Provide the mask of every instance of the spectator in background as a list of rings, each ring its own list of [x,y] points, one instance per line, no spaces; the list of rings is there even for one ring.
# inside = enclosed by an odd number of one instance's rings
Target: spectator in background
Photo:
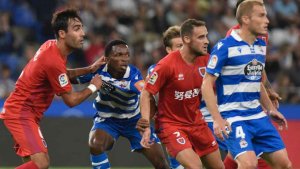
[[[1,66],[0,83],[0,98],[5,99],[7,98],[14,89],[15,83],[15,81],[11,79],[11,71],[9,67],[5,64]]]

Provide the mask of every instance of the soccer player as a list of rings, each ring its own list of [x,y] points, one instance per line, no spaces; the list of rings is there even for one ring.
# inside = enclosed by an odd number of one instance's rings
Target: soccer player
[[[175,51],[180,49],[182,46],[183,45],[182,40],[180,36],[180,27],[175,25],[168,28],[163,34],[163,43],[168,54]],[[171,169],[183,169],[183,166],[174,158],[170,156],[168,156]],[[156,65],[155,63],[148,68],[147,77],[146,79],[148,79],[153,71]],[[143,124],[137,124],[138,131],[139,130],[143,130],[138,127],[141,125],[143,126]],[[146,119],[143,119],[141,118],[138,122],[145,123],[142,121]],[[150,119],[152,119],[153,114]]]
[[[272,168],[291,168],[291,163],[288,158],[286,150],[282,141],[278,133],[263,110],[262,106],[268,110],[269,116],[277,122],[280,126],[287,126],[286,120],[283,116],[272,104],[263,85],[261,85],[262,76],[264,68],[266,51],[266,43],[261,39],[255,37],[267,34],[268,21],[263,3],[256,1],[244,1],[239,5],[236,16],[241,29],[232,31],[231,35],[217,43],[213,49],[206,71],[202,87],[202,93],[209,111],[212,115],[214,122],[214,133],[219,139],[224,139],[224,135],[229,137],[225,141],[230,153],[237,162],[239,168],[256,168],[257,164],[257,155],[268,161]],[[217,90],[217,101],[213,93],[213,85],[216,84]],[[225,129],[229,122],[229,131]]]
[[[157,135],[166,147],[167,151],[171,156],[176,158],[184,168],[191,169],[199,169],[203,166],[199,158],[207,168],[224,168],[218,149],[218,146],[211,132],[203,119],[199,108],[201,96],[200,90],[204,74],[208,59],[207,52],[208,42],[207,35],[208,33],[204,22],[193,19],[187,19],[181,26],[181,36],[183,43],[183,47],[179,50],[170,53],[159,62],[148,80],[141,94],[141,110],[142,116],[149,124],[150,118],[150,100],[159,92],[157,117],[155,119],[155,127]],[[146,148],[150,148],[153,144],[150,137],[150,128],[146,127],[143,133],[143,137],[141,144]]]
[[[56,40],[47,40],[39,49],[23,70],[19,78],[16,83],[15,89],[6,101],[0,117],[11,134],[15,142],[15,148],[16,154],[22,157],[27,161],[16,169],[47,169],[50,162],[46,143],[40,130],[39,124],[43,114],[49,106],[53,99],[55,94],[61,97],[66,104],[71,107],[79,104],[87,98],[94,92],[100,88],[102,84],[100,76],[95,76],[87,88],[79,92],[73,92],[67,74],[66,66],[67,56],[75,49],[82,48],[83,44],[84,34],[82,22],[76,10],[70,9],[65,9],[54,14],[52,20],[52,26],[55,32]],[[88,72],[86,68],[80,72]]]
[[[269,97],[271,100],[273,104],[276,108],[279,108],[279,100],[281,100],[281,98],[278,93],[277,93],[273,90],[271,85],[268,79],[266,72],[264,70],[263,74],[262,81],[268,93]],[[238,24],[234,26],[227,32],[226,37],[227,37],[231,34],[232,30],[236,30],[240,29],[240,25]],[[258,38],[259,38],[263,39],[266,43],[267,45],[268,41],[268,32],[267,34],[258,36]],[[241,3],[246,0],[238,0],[236,4],[235,10],[235,14],[236,12],[238,7],[240,3]],[[261,2],[263,3],[263,0],[255,0]]]
[[[80,83],[86,83],[91,81],[93,76],[100,75],[105,83],[111,86],[105,91],[103,87],[98,93],[98,96],[94,102],[94,106],[97,111],[94,120],[94,124],[90,132],[89,137],[90,157],[92,165],[94,169],[106,169],[110,168],[110,164],[106,152],[110,150],[119,137],[122,136],[128,139],[131,145],[131,150],[141,153],[151,162],[156,169],[165,169],[169,168],[166,158],[164,156],[162,148],[153,132],[151,134],[151,138],[156,142],[152,148],[148,149],[143,148],[140,143],[142,137],[135,127],[138,120],[141,117],[139,100],[140,96],[140,92],[144,85],[141,73],[137,68],[132,65],[129,65],[130,57],[129,49],[127,43],[121,40],[114,40],[109,42],[105,48],[105,55],[107,63],[99,68],[95,73],[85,75],[76,79]]]

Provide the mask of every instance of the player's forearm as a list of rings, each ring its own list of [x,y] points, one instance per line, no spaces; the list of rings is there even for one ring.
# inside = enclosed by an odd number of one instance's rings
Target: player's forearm
[[[263,71],[262,77],[263,75],[262,80],[262,82],[267,92],[270,93],[268,92],[273,90],[271,84],[268,79],[266,72],[267,71]]]
[[[217,105],[217,101],[214,92],[213,86],[214,82],[213,82],[206,78],[207,79],[204,79],[202,86],[202,96],[205,101],[206,105],[206,106],[208,110],[212,116],[213,120],[219,119],[222,118],[219,111]]]
[[[140,102],[141,110],[141,114],[142,118],[147,120],[150,121],[150,101],[152,96],[147,90],[143,89],[141,93]]]
[[[91,66],[86,67],[73,69],[67,69],[67,74],[70,80],[72,80],[76,79],[76,77],[84,75],[91,73],[93,73],[92,70]]]
[[[64,94],[62,96],[64,103],[70,107],[73,107],[79,104],[89,97],[93,92],[88,88],[85,89],[79,92],[72,92]]]
[[[263,87],[265,86],[261,84],[261,87],[260,96],[261,94],[260,98],[260,102],[263,107],[268,111],[273,110],[273,105],[269,97],[268,98],[268,94],[265,87]]]

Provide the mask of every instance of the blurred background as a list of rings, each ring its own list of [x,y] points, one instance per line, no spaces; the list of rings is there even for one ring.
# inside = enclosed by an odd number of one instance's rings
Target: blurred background
[[[193,18],[200,19],[205,21],[209,32],[210,48],[219,40],[224,37],[228,29],[237,24],[234,14],[235,0],[0,0],[0,110],[3,103],[13,89],[15,82],[26,63],[32,58],[40,45],[47,40],[55,38],[50,23],[52,14],[55,10],[67,7],[74,7],[79,9],[87,36],[82,50],[75,51],[68,59],[68,68],[88,66],[104,53],[105,44],[111,40],[120,38],[128,42],[131,50],[131,62],[140,69],[144,76],[149,65],[154,63],[166,54],[162,41],[162,32],[172,25],[180,25],[186,18]],[[300,140],[300,135],[298,131],[300,124],[300,70],[300,17],[299,13],[300,5],[300,0],[264,0],[270,21],[269,28],[269,37],[266,70],[273,89],[278,92],[282,98],[280,109],[290,122],[289,130],[281,133],[287,145],[290,156],[296,167],[300,168],[299,160]],[[87,139],[93,116],[92,99],[72,109],[68,109],[57,97],[46,114],[45,122],[42,123],[44,134],[49,145],[54,145],[49,148],[53,165],[89,165],[88,158]],[[21,162],[13,153],[9,135],[1,123],[0,130],[0,165],[14,165]],[[78,157],[62,161],[57,152],[63,150],[67,157],[75,149],[79,150]],[[125,159],[131,156],[121,155],[126,161],[117,160],[111,165],[130,166],[131,161]],[[142,159],[138,160],[134,159],[133,166],[150,165]],[[111,158],[118,157],[118,153],[129,153],[128,149],[112,153]],[[57,130],[62,128],[62,134],[58,136]],[[80,89],[80,86],[74,86],[75,90]],[[122,149],[129,146],[121,146],[117,148]],[[59,149],[59,144],[64,148]],[[56,121],[62,121],[62,125]],[[78,139],[83,141],[71,141]]]

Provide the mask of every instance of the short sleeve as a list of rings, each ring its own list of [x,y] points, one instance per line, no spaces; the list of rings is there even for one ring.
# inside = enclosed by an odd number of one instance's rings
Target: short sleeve
[[[134,92],[139,93],[140,93],[143,88],[145,84],[145,83],[141,74],[139,70],[137,70],[137,72],[133,77],[132,81],[131,82],[131,88]]]
[[[72,90],[72,87],[67,75],[66,70],[66,66],[63,64],[54,64],[48,63],[50,64],[45,64],[44,71],[45,71],[50,84],[52,87],[56,95],[61,95],[62,93],[69,92]]]
[[[88,83],[90,82],[95,74],[89,73],[91,74],[88,74],[77,77],[77,82],[81,84]]]
[[[228,58],[228,49],[226,45],[221,41],[214,46],[214,47],[211,53],[206,70],[206,72],[213,75],[217,77],[219,76],[222,70],[222,69]]]
[[[154,69],[149,78],[146,82],[145,89],[150,92],[150,93],[154,95],[157,94],[162,87],[167,81],[168,80],[171,73],[170,68],[167,64],[159,62]]]

